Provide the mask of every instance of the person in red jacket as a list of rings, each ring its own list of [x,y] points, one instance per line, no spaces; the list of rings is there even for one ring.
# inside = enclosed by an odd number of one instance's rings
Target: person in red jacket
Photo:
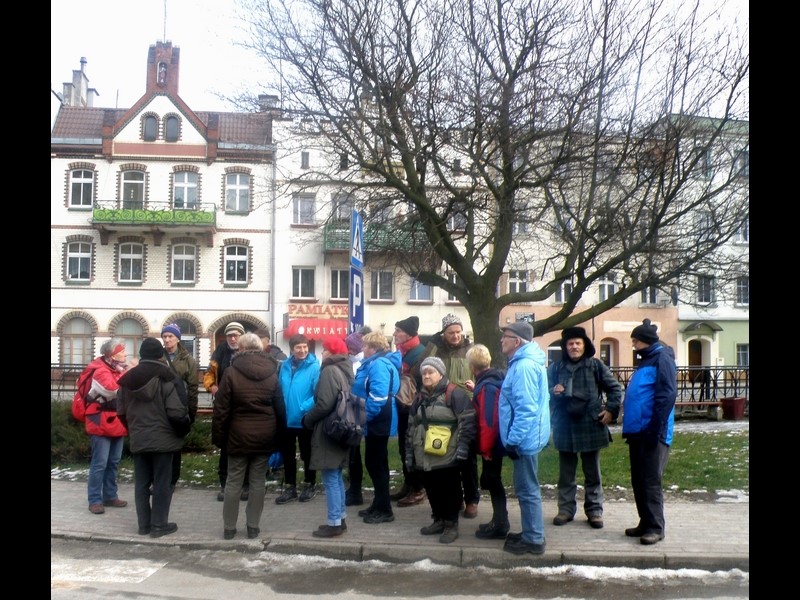
[[[91,440],[91,459],[88,480],[88,493],[89,511],[95,514],[103,514],[106,507],[126,507],[128,502],[118,498],[117,476],[119,463],[121,458],[124,438],[128,433],[126,428],[117,415],[117,406],[116,402],[119,379],[127,368],[127,355],[124,342],[116,337],[103,343],[100,348],[101,355],[92,361],[86,368],[93,370],[91,386],[86,396],[85,429]]]

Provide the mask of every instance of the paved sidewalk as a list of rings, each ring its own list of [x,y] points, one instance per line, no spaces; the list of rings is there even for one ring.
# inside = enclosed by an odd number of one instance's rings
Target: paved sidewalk
[[[310,533],[325,521],[325,501],[322,493],[308,503],[294,502],[280,506],[274,504],[275,492],[268,492],[261,524],[260,539],[246,539],[243,502],[239,517],[239,532],[233,540],[222,540],[222,503],[216,501],[217,490],[179,487],[174,495],[169,519],[180,526],[176,533],[156,539],[138,535],[132,483],[120,483],[119,496],[130,503],[126,508],[107,508],[104,515],[93,515],[88,510],[85,481],[51,480],[51,537],[121,543],[164,545],[210,549],[231,549],[254,553],[265,551],[289,554],[306,554],[353,561],[377,560],[406,563],[427,559],[437,563],[467,567],[480,566],[499,568],[575,564],[615,567],[723,570],[738,569],[749,572],[749,502],[707,502],[673,501],[666,504],[666,540],[651,546],[641,545],[638,539],[625,537],[624,528],[636,526],[638,520],[635,505],[628,501],[606,501],[603,530],[591,529],[581,512],[572,523],[559,527],[551,523],[557,509],[555,500],[544,500],[546,552],[539,556],[517,556],[502,550],[503,540],[480,540],[473,534],[478,525],[491,519],[491,506],[487,495],[482,498],[477,519],[460,519],[458,540],[451,544],[440,544],[437,536],[422,536],[419,528],[431,522],[428,502],[417,506],[394,509],[395,522],[375,525],[366,524],[355,513],[366,506],[348,507],[347,532],[338,538],[328,539],[315,538]],[[515,497],[508,502],[512,531],[520,531],[519,507]]]

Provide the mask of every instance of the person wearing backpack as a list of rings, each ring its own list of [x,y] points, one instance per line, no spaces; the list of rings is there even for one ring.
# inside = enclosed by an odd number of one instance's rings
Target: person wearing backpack
[[[603,528],[603,492],[600,465],[600,450],[608,446],[610,441],[609,424],[616,421],[620,411],[622,386],[604,363],[595,357],[595,347],[582,327],[572,327],[562,330],[561,341],[562,359],[551,364],[548,370],[548,385],[550,392],[551,425],[554,445],[559,454],[558,513],[553,520],[554,525],[561,526],[573,520],[577,511],[577,490],[576,471],[579,457],[584,475],[584,510],[591,528]],[[603,392],[606,397],[605,405],[602,401]]]
[[[475,533],[476,537],[483,539],[505,538],[509,531],[510,526],[508,516],[506,491],[502,479],[502,461],[506,453],[500,440],[499,426],[498,402],[504,376],[502,371],[491,366],[491,355],[486,345],[476,344],[469,348],[466,357],[474,378],[466,381],[467,389],[473,393],[472,401],[476,412],[476,449],[481,458],[480,488],[489,491],[493,513],[490,521],[479,525]]]
[[[323,343],[323,349],[320,373],[314,395],[315,401],[314,406],[302,417],[302,424],[305,429],[312,430],[310,467],[320,472],[325,492],[327,512],[326,523],[311,532],[314,537],[338,537],[347,530],[346,517],[345,489],[342,469],[348,464],[351,449],[330,438],[324,431],[324,419],[336,409],[338,399],[341,391],[349,392],[352,386],[354,375],[348,349],[344,341],[339,338],[327,338]]]
[[[389,352],[389,345],[386,336],[381,332],[375,331],[363,336],[364,360],[356,373],[351,393],[364,399],[367,416],[364,462],[374,486],[375,494],[372,502],[369,507],[359,512],[365,523],[374,524],[394,521],[390,495],[390,475],[388,457],[388,440],[391,435],[396,435],[397,427],[397,413],[394,400],[400,385],[400,374],[401,356],[399,351]]]
[[[79,377],[76,395],[73,405],[73,414],[76,419],[85,423],[85,430],[91,440],[91,458],[88,480],[88,510],[94,514],[103,514],[106,507],[126,507],[128,502],[118,498],[117,476],[123,448],[124,437],[128,435],[127,429],[117,415],[117,394],[119,387],[118,381],[127,369],[127,355],[123,339],[113,338],[104,342],[100,348],[100,356],[90,362]]]
[[[476,425],[475,411],[469,396],[463,389],[448,381],[445,363],[439,357],[428,357],[423,360],[420,369],[422,384],[410,410],[406,446],[407,452],[406,461],[409,467],[421,471],[433,519],[431,524],[420,529],[422,535],[439,535],[439,543],[451,543],[458,538],[458,523],[463,497],[461,478],[461,465],[468,460],[470,446],[474,443]]]

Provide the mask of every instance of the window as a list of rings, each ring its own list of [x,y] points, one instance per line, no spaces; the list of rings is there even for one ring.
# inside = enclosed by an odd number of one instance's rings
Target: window
[[[344,193],[338,193],[333,196],[332,218],[336,221],[349,224],[351,219],[352,212],[354,208],[354,200],[351,195]]]
[[[749,179],[749,150],[742,150],[737,156],[734,161],[734,174],[735,176]]]
[[[463,207],[460,208],[454,207],[448,218],[448,222],[447,226],[449,231],[462,231],[466,230],[467,224],[467,220],[466,213]]]
[[[315,271],[313,267],[293,267],[292,272],[292,298],[315,298]]]
[[[331,269],[331,299],[336,299],[349,300],[349,270],[345,269]]]
[[[710,303],[714,301],[714,280],[713,276],[700,275],[697,279],[697,303]]]
[[[180,328],[181,332],[181,345],[183,345],[192,357],[193,356],[196,360],[198,354],[196,340],[197,334],[197,330],[194,324],[188,319],[181,318],[175,321]]]
[[[93,203],[93,195],[94,175],[93,171],[79,169],[71,172],[70,179],[70,194],[69,205],[72,208],[85,207],[91,207]]]
[[[556,343],[549,346],[547,350],[547,356],[548,364],[552,364],[561,360],[563,353],[561,348],[560,343]]]
[[[122,209],[144,209],[144,191],[145,173],[142,171],[125,171],[122,175]]]
[[[528,222],[521,222],[517,221],[517,222],[512,223],[512,234],[515,235],[524,234],[528,232]]]
[[[416,301],[432,301],[432,290],[431,286],[420,282],[412,277],[410,280],[409,300]]]
[[[120,244],[119,251],[119,282],[140,283],[143,281],[143,266],[144,248],[142,244],[132,243]]]
[[[307,151],[302,151],[301,154],[301,168],[306,169],[310,168],[310,153]]]
[[[737,231],[736,238],[736,243],[745,244],[749,244],[749,216],[743,220]]]
[[[342,153],[340,154],[339,163],[339,169],[340,171],[347,170],[349,167],[349,158],[347,154],[348,153]]]
[[[461,159],[459,158],[455,158],[454,160],[453,158],[452,171],[455,173],[460,173],[462,170],[462,166]]]
[[[448,272],[447,277],[450,282],[457,285],[461,285],[462,281],[460,277],[455,273],[453,272]],[[461,302],[453,293],[448,292],[448,296],[447,301],[450,302]]]
[[[567,302],[573,290],[573,286],[571,282],[563,282],[560,287],[556,290],[555,295],[555,302],[558,304],[562,304]]]
[[[714,222],[712,213],[709,211],[699,211],[695,216],[695,230],[697,238],[699,242],[712,241],[715,230]]]
[[[231,212],[248,212],[250,207],[250,175],[242,173],[230,173],[226,175],[226,201],[225,210]]]
[[[151,142],[157,140],[158,128],[158,119],[154,116],[150,115],[145,117],[143,127],[143,137],[144,141],[149,141]]]
[[[736,362],[737,366],[742,367],[749,367],[749,343],[745,344],[736,344]]]
[[[736,303],[739,305],[749,305],[749,276],[739,276],[736,280]]]
[[[172,256],[172,283],[195,283],[195,277],[196,248],[192,245],[177,245],[173,247]]]
[[[613,366],[611,361],[612,361],[613,352],[612,351],[612,345],[607,342],[601,342],[600,347],[599,354],[598,358],[605,364],[610,367]]]
[[[225,248],[224,269],[225,274],[224,279],[224,283],[248,283],[248,248],[245,246],[229,246]]]
[[[658,298],[658,290],[655,286],[647,287],[641,291],[641,304],[657,304]]]
[[[61,361],[63,364],[86,365],[94,358],[92,351],[92,328],[89,322],[82,318],[73,318],[66,323],[63,329],[61,337]]]
[[[375,271],[371,273],[371,300],[393,300],[393,277],[391,271]]]
[[[67,279],[73,281],[90,282],[91,276],[92,244],[84,242],[74,242],[67,245]]]
[[[128,357],[137,357],[139,354],[139,347],[144,336],[144,332],[141,324],[134,319],[128,318],[120,321],[115,328],[113,336],[121,338],[123,340]]]
[[[523,271],[513,270],[508,272],[508,293],[520,293],[527,292],[527,287],[528,271]]]
[[[174,116],[170,116],[166,118],[165,133],[165,140],[168,142],[176,142],[179,140],[180,130],[180,122],[178,118]]]
[[[296,194],[293,199],[293,208],[292,223],[297,224],[310,225],[315,223],[314,214],[315,216],[315,199],[313,195]]]
[[[615,291],[615,282],[608,280],[604,280],[599,283],[598,287],[599,291],[599,297],[600,303],[610,298],[614,295]]]
[[[174,173],[174,208],[179,209],[192,209],[196,208],[197,200],[197,174],[193,172],[185,171]]]
[[[712,161],[712,154],[710,148],[696,147],[695,150],[695,156],[697,160],[695,167],[695,172],[702,177],[709,178],[713,176]]]
[[[391,199],[385,198],[383,199],[371,201],[369,205],[369,219],[372,224],[386,224],[392,217],[394,203]]]

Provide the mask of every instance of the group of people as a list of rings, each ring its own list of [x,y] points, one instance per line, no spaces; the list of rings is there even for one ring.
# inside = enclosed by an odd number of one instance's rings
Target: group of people
[[[247,537],[257,538],[265,499],[265,481],[270,455],[280,450],[284,458],[284,489],[274,502],[309,501],[316,495],[316,476],[319,471],[326,497],[326,521],[311,532],[318,537],[337,537],[347,531],[346,507],[363,504],[362,470],[365,466],[375,488],[371,504],[357,514],[368,524],[393,522],[393,500],[399,508],[429,501],[432,522],[420,528],[421,535],[438,535],[442,544],[458,539],[459,517],[477,517],[481,489],[490,492],[492,518],[475,529],[476,537],[505,539],[503,549],[514,554],[542,554],[546,545],[538,462],[539,453],[551,440],[559,454],[558,511],[552,522],[561,527],[574,520],[577,512],[577,466],[580,459],[584,478],[584,512],[591,528],[603,528],[603,494],[599,452],[612,440],[608,425],[618,420],[623,388],[604,363],[595,357],[595,347],[581,326],[562,330],[562,357],[546,368],[546,354],[533,340],[533,327],[524,320],[501,326],[500,348],[508,362],[506,372],[494,367],[488,347],[467,341],[459,317],[446,315],[441,330],[423,345],[418,336],[419,319],[414,316],[395,322],[393,352],[386,335],[365,328],[342,339],[325,339],[321,361],[309,350],[309,340],[299,334],[289,339],[290,357],[269,345],[269,332],[249,333],[236,321],[225,327],[226,341],[215,350],[203,383],[214,396],[211,441],[221,449],[219,471],[225,540],[236,536],[240,500],[246,500]],[[168,519],[170,501],[180,470],[180,451],[197,409],[197,370],[193,357],[180,346],[180,329],[172,323],[162,330],[163,345],[153,337],[142,341],[139,365],[125,369],[124,345],[114,339],[104,344],[94,364],[98,390],[105,392],[102,424],[117,421],[116,429],[97,430],[97,418],[87,410],[87,432],[93,437],[89,482],[89,509],[94,513],[128,504],[117,497],[116,476],[124,435],[129,435],[135,470],[135,497],[140,534],[158,537],[178,530]],[[673,351],[658,340],[657,327],[647,319],[631,332],[632,343],[641,360],[626,390],[622,435],[629,446],[632,485],[640,522],[624,533],[650,545],[665,538],[662,480],[672,438],[676,392],[676,369]],[[363,400],[367,416],[363,467],[360,449],[343,446],[326,435],[323,424],[343,390]],[[520,506],[521,532],[511,533],[502,468],[505,456],[513,461],[513,487]],[[403,468],[403,485],[396,493],[390,491],[388,439],[396,434]],[[298,494],[296,450],[303,464],[304,487]],[[401,384],[411,390],[410,399],[400,393]]]

